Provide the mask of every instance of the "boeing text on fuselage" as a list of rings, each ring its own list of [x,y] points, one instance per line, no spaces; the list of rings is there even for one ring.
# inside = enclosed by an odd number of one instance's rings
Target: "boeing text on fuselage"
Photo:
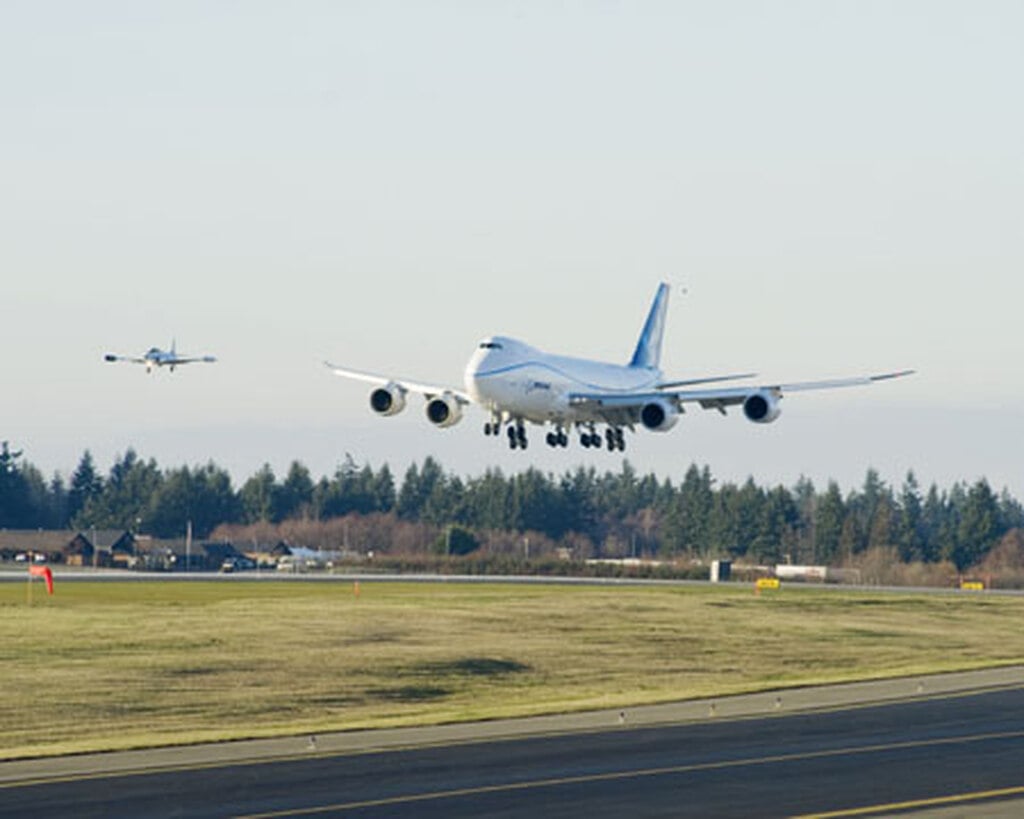
[[[486,435],[506,433],[511,449],[527,448],[526,423],[550,427],[545,439],[551,447],[567,447],[571,430],[577,430],[581,446],[625,450],[624,430],[665,432],[673,428],[688,404],[725,413],[728,407],[740,406],[747,419],[755,423],[771,423],[780,416],[780,401],[786,393],[863,385],[907,375],[909,370],[874,375],[785,384],[713,386],[704,385],[754,378],[750,372],[667,382],[659,366],[669,292],[668,284],[659,285],[630,362],[620,364],[549,354],[511,337],[495,336],[481,340],[466,366],[463,389],[417,382],[326,363],[337,375],[373,384],[369,405],[378,415],[393,416],[405,409],[409,392],[425,396],[427,419],[438,428],[449,428],[460,421],[468,404],[477,404],[490,415],[483,428]]]

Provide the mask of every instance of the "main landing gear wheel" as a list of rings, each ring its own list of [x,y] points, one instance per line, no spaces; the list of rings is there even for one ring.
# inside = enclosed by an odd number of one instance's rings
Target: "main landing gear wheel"
[[[621,428],[614,427],[609,427],[606,431],[605,436],[607,447],[610,451],[625,451],[625,444],[623,432]]]
[[[528,444],[525,427],[520,423],[507,427],[507,431],[509,442],[510,449],[526,449]]]
[[[549,446],[554,447],[566,447],[568,443],[568,437],[564,431],[560,429],[556,431],[547,432],[546,439]]]

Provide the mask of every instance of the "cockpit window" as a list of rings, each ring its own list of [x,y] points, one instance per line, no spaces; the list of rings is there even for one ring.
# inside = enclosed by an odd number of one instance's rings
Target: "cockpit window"
[[[494,342],[481,342],[479,346],[482,349],[503,349],[503,347],[500,343]]]

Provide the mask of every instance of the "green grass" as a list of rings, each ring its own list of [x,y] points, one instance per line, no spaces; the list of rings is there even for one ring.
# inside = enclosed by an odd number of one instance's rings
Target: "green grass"
[[[48,599],[39,585],[29,607],[23,584],[0,583],[0,758],[126,748],[273,735],[496,718],[638,704],[783,687],[993,666],[1024,661],[1024,599],[976,595],[906,595],[786,589],[755,596],[749,587],[606,587],[363,583],[358,598],[350,584],[294,582],[58,582],[55,596]]]

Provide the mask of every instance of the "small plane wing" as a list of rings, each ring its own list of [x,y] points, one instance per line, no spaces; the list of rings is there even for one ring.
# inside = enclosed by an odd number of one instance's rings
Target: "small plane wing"
[[[425,383],[348,368],[340,367],[325,360],[324,364],[335,374],[342,377],[364,382],[379,386],[394,384],[405,390],[430,397],[447,394],[452,395],[462,405],[472,404],[472,398],[462,390],[446,386]]]
[[[104,355],[104,360],[108,362],[126,362],[142,364],[146,363],[146,359],[139,357],[117,355],[117,354],[108,353]]]
[[[572,394],[569,398],[571,406],[588,406],[598,409],[621,409],[638,408],[651,401],[667,398],[679,406],[686,403],[698,403],[702,408],[723,410],[727,406],[741,404],[751,395],[761,392],[768,392],[780,397],[788,392],[830,389],[864,385],[910,375],[915,370],[905,370],[878,375],[744,387],[732,387],[697,390],[676,390],[666,389],[658,391],[631,393],[590,393]],[[701,383],[697,380],[690,383]]]
[[[175,365],[198,362],[207,363],[213,363],[217,361],[216,357],[209,355],[203,355],[205,356],[187,357],[176,357],[172,359],[168,359],[165,363]]]

